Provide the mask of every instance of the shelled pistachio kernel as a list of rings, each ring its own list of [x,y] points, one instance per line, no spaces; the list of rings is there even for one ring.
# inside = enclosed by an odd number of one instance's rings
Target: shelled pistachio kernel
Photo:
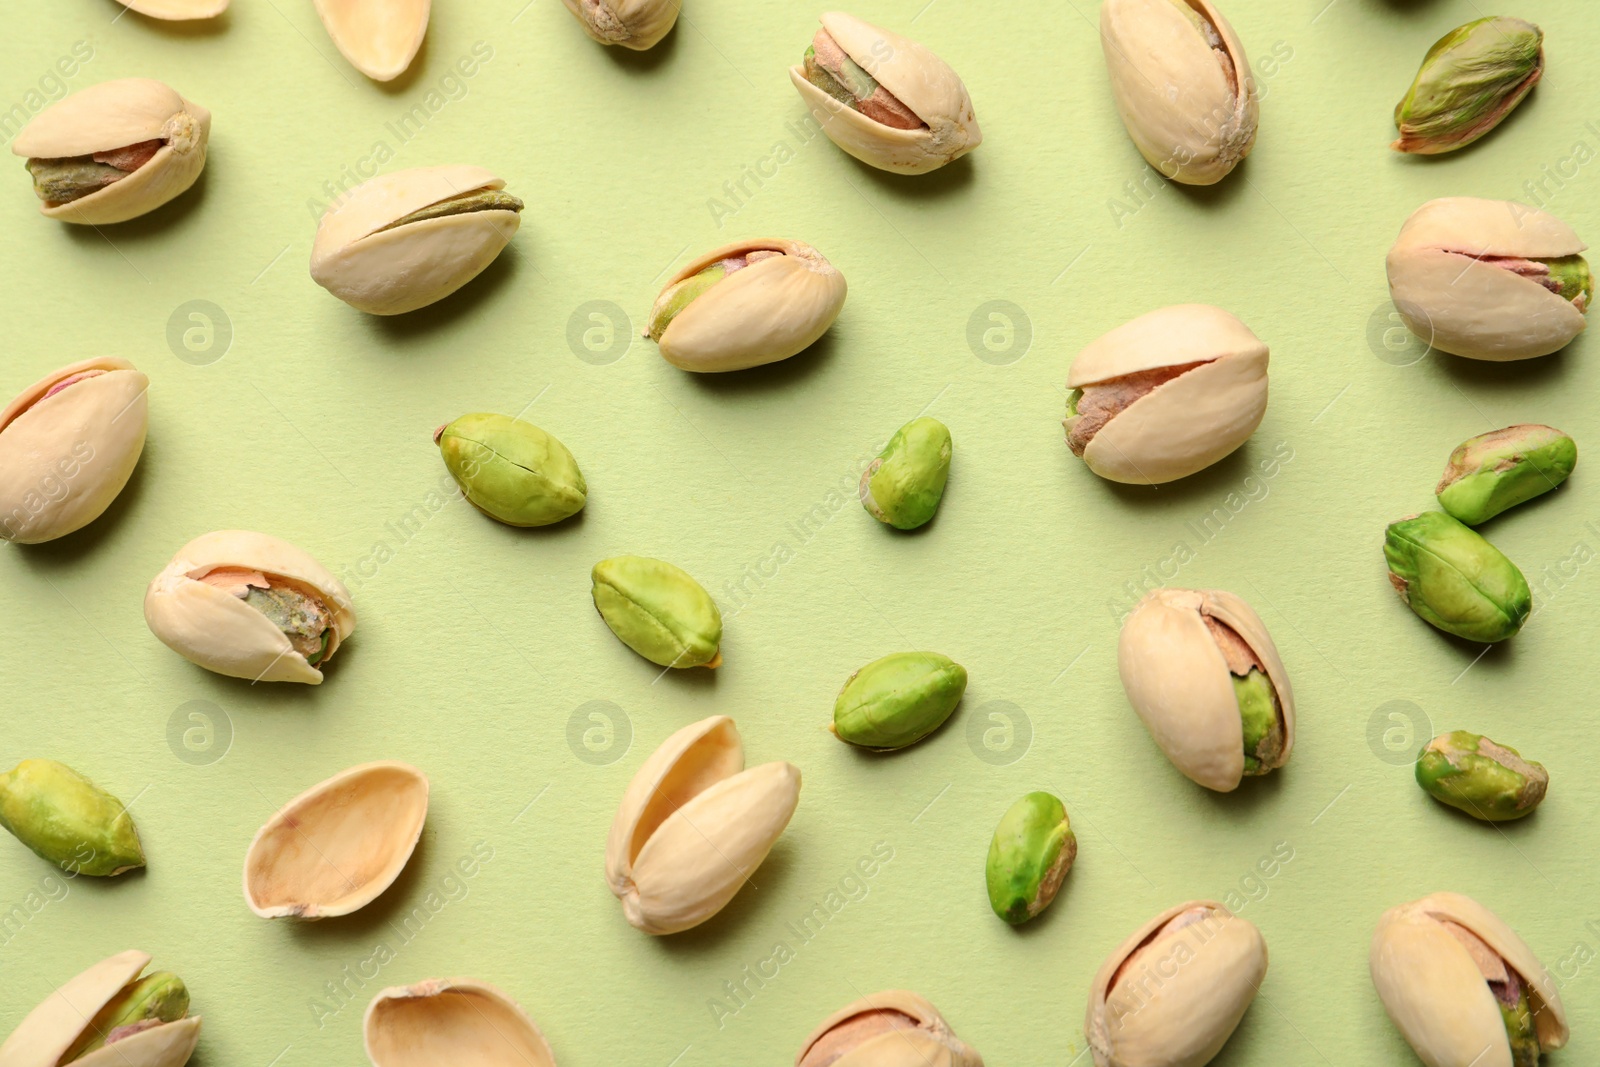
[[[98,877],[114,876],[145,865],[145,855],[135,823],[122,802],[68,766],[49,759],[27,759],[0,777],[0,825],[36,854],[62,870]]]
[[[1389,525],[1384,547],[1391,583],[1404,601],[1420,617],[1441,630],[1469,640],[1492,643],[1514,637],[1532,612],[1532,594],[1521,571],[1493,545],[1467,526],[1443,512],[1428,512]]]
[[[864,471],[858,488],[864,509],[879,521],[902,530],[917,529],[932,519],[939,506],[947,482],[952,452],[952,440],[948,428],[937,419],[924,416],[911,421],[897,430],[883,451]]]
[[[1014,803],[1001,819],[992,838],[986,864],[986,884],[992,908],[998,916],[1014,926],[1032,919],[1052,903],[1077,854],[1077,841],[1062,800],[1046,792],[1031,792]]]
[[[1529,815],[1544,800],[1550,775],[1540,763],[1523,759],[1516,749],[1500,745],[1483,736],[1466,731],[1453,731],[1434,738],[1423,750],[1414,769],[1417,782],[1431,797],[1484,821],[1508,821]]]
[[[1521,424],[1470,438],[1454,450],[1435,492],[1444,510],[1463,523],[1476,526],[1513,507],[1560,486],[1571,474],[1577,462],[1577,446],[1570,436],[1548,426]]]
[[[1391,147],[1404,153],[1439,154],[1469,145],[1497,127],[1540,81],[1544,68],[1543,34],[1538,26],[1514,17],[1485,17],[1460,26],[1440,38],[1426,54],[1410,90],[1395,108],[1395,122],[1400,135]]]

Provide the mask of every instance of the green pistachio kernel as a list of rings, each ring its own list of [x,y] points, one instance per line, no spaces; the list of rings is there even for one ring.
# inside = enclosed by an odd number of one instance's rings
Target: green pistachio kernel
[[[1246,776],[1258,776],[1268,774],[1279,764],[1284,740],[1283,721],[1275,690],[1268,676],[1261,670],[1252,668],[1246,676],[1230,675],[1242,717]]]
[[[1490,643],[1506,640],[1518,632],[1532,611],[1532,595],[1523,574],[1509,559],[1476,532],[1443,512],[1429,512],[1389,525],[1384,548],[1392,584],[1416,614],[1437,628],[1469,640]]]
[[[380,232],[431,219],[492,210],[520,213],[525,206],[522,200],[501,190],[487,190],[481,189],[429,205],[398,219],[374,232]]]
[[[1494,992],[1506,1031],[1512,1056],[1511,1067],[1538,1067],[1542,1050],[1534,1021],[1534,1015],[1526,987],[1518,975],[1507,966],[1508,982],[1489,982],[1490,988]]]
[[[833,731],[843,741],[869,749],[890,750],[906,747],[929,735],[948,719],[964,694],[968,679],[966,670],[945,656],[929,652],[908,652],[889,655],[860,668],[848,679],[835,701]]]
[[[497,414],[477,413],[462,416],[434,433],[446,466],[468,501],[491,518],[516,527],[536,527],[560,522],[582,510],[586,503],[587,485],[572,453],[555,437],[531,423]]]
[[[1499,125],[1540,80],[1544,68],[1543,33],[1536,25],[1511,17],[1488,17],[1465,24],[1442,37],[1430,48],[1408,93],[1395,109],[1395,121],[1401,137],[1392,146],[1399,151],[1422,154],[1436,154],[1454,150],[1476,141]]]
[[[992,908],[1001,919],[1016,926],[1036,916],[1052,903],[1077,854],[1077,843],[1062,800],[1043,791],[1029,793],[1014,803],[1000,820],[990,845],[986,867],[986,884]]]
[[[1576,444],[1570,436],[1545,425],[1521,424],[1471,438],[1452,451],[1445,473],[1435,492],[1444,511],[1467,525],[1478,525],[1515,506],[1558,487],[1571,475],[1577,460]]]
[[[1548,268],[1548,276],[1543,280],[1547,288],[1552,288],[1556,294],[1574,304],[1578,311],[1586,314],[1588,306],[1593,302],[1595,284],[1592,270],[1584,257],[1579,254],[1565,257],[1536,261]]]
[[[645,658],[661,666],[681,668],[720,666],[721,614],[707,591],[682,569],[664,561],[634,556],[621,556],[597,562],[592,573],[594,603],[607,625],[624,644]]]
[[[1545,797],[1550,776],[1541,764],[1523,759],[1516,750],[1469,731],[1455,731],[1433,738],[1420,754],[1414,771],[1421,788],[1436,799],[1484,821],[1508,821],[1529,815]]]
[[[186,1017],[190,1004],[189,994],[181,979],[169,972],[156,972],[135,981],[126,986],[100,1010],[72,1047],[59,1062],[63,1064],[70,1063],[136,1032],[157,1024],[173,1022]]]
[[[727,276],[730,271],[724,263],[718,262],[685,279],[675,283],[662,293],[652,311],[647,327],[648,337],[660,338],[675,317],[691,303]]]
[[[96,876],[113,876],[144,865],[144,856],[135,824],[122,803],[67,766],[51,760],[31,759],[22,761],[9,774],[0,774],[0,824],[39,856],[64,870]]]
[[[942,422],[930,417],[920,417],[904,425],[895,433],[882,453],[868,467],[860,480],[859,492],[863,507],[877,520],[898,529],[908,530],[920,527],[932,519],[940,503],[947,482],[952,450],[951,434]]]

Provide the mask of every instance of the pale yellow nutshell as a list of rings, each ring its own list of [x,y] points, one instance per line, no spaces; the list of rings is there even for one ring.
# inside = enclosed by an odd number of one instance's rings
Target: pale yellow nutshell
[[[957,1038],[944,1018],[930,1002],[912,991],[886,990],[855,1001],[826,1018],[805,1041],[796,1057],[795,1067],[984,1067],[980,1054]]]
[[[227,9],[230,0],[119,0],[129,9],[152,18],[175,21],[194,20],[215,17]]]
[[[536,1024],[510,996],[489,984],[474,979],[458,977],[426,980],[408,986],[383,989],[375,996],[364,1015],[364,1047],[373,1067],[435,1067],[444,1063],[456,1067],[556,1067],[553,1053]]]
[[[675,25],[680,12],[681,0],[564,0],[565,5],[592,39],[606,45],[618,45],[635,50],[647,50],[659,42]]]
[[[24,1018],[0,1048],[0,1063],[7,1067],[57,1067],[88,1030],[98,1013],[139,977],[152,960],[148,954],[131,949],[101,961],[63,984]],[[71,1067],[181,1067],[189,1061],[198,1043],[201,1026],[200,1016],[186,1016],[170,1022],[163,1022],[101,1046],[71,1061]]]
[[[407,70],[423,42],[429,24],[431,0],[314,0],[316,9],[328,33],[341,54],[360,72],[376,81],[390,81]]]

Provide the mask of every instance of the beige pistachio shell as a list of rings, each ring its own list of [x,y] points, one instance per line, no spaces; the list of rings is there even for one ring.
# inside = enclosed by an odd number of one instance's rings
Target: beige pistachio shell
[[[371,1001],[364,1018],[365,1050],[374,1067],[435,1067],[444,1063],[456,1067],[555,1067],[555,1058],[538,1027],[512,998],[489,984],[468,978],[429,979],[409,986],[384,989]]]
[[[61,1059],[73,1047],[95,1017],[126,985],[138,978],[151,961],[150,955],[134,949],[105,959],[66,982],[26,1016],[0,1048],[0,1063],[7,1067],[57,1067]],[[190,1016],[137,1033],[72,1061],[73,1067],[180,1067],[189,1061],[198,1041],[202,1019]]]
[[[806,1040],[795,1059],[797,1067],[984,1067],[981,1056],[957,1038],[944,1018],[928,1000],[912,992],[901,990],[886,990],[855,1001],[826,1018]],[[906,1016],[915,1022],[915,1028],[861,1027],[862,1021],[880,1013]]]
[[[1462,357],[1492,361],[1508,361],[1539,357],[1561,349],[1586,328],[1586,316],[1571,302],[1528,277],[1477,260],[1488,256],[1546,260],[1578,255],[1587,247],[1568,225],[1548,213],[1515,202],[1457,197],[1429,201],[1408,218],[1386,260],[1391,296],[1407,328],[1437,349]]]
[[[745,770],[741,738],[731,718],[714,716],[677,730],[654,752],[632,779],[612,824],[606,847],[606,877],[611,890],[622,902],[627,921],[649,934],[671,934],[700,924],[722,909],[762,862],[794,814],[799,798],[801,774],[791,763],[775,762]]]
[[[682,0],[564,0],[565,4],[591,38],[605,45],[618,45],[635,50],[647,50],[659,42],[676,24]]]
[[[1251,1004],[1269,965],[1267,948],[1258,928],[1213,901],[1190,901],[1161,913],[1134,933],[1105,960],[1093,982],[1084,1026],[1096,1067],[1202,1067],[1217,1055]],[[1206,909],[1201,920],[1144,944],[1168,922],[1193,909]],[[1143,953],[1130,963],[1130,957],[1143,946]]]
[[[238,530],[208,533],[186,544],[148,586],[143,605],[150,631],[170,648],[196,664],[221,674],[261,681],[291,681],[318,685],[324,677],[265,615],[223,589],[198,580],[218,568],[248,568],[314,592],[332,612],[334,625],[322,663],[326,663],[353,631],[356,621],[350,597],[343,584],[307,553],[293,545],[265,534]]]
[[[209,110],[187,101],[165,84],[145,77],[103,82],[79,91],[44,109],[22,128],[10,145],[13,153],[22,157],[55,159],[89,155],[157,139],[165,142],[146,163],[121,179],[76,200],[58,204],[40,203],[41,214],[66,222],[95,225],[112,224],[140,216],[173,199],[192,186],[205,166],[211,118]]]
[[[394,882],[408,861],[421,835],[427,812],[430,784],[421,771],[402,762],[382,761],[352,767],[316,785],[288,802],[257,832],[246,855],[243,883],[245,898],[252,911],[263,918],[288,917],[311,920],[348,914],[370,903]]]
[[[407,69],[421,46],[428,27],[431,0],[314,0],[317,12],[336,47],[357,70],[375,81],[391,81]]]
[[[56,370],[28,388],[0,412],[0,538],[28,544],[49,541],[78,530],[100,516],[124,489],[142,454],[148,424],[147,377],[126,360],[114,357],[85,360]],[[78,381],[47,397],[52,387],[85,372],[104,372]]]
[[[803,66],[790,67],[791,80],[828,137],[848,154],[869,165],[894,173],[921,174],[940,168],[976,148],[983,140],[968,92],[956,72],[924,45],[840,11],[822,14],[820,22],[845,53],[926,124],[924,129],[906,130],[889,127],[841,103],[807,80]]]
[[[229,0],[119,0],[129,9],[152,18],[177,21],[210,18],[220,14],[228,8]]]
[[[1563,1048],[1569,1036],[1566,1014],[1553,979],[1526,943],[1490,910],[1464,895],[1443,891],[1388,910],[1380,920],[1372,941],[1369,962],[1372,980],[1390,1018],[1427,1067],[1512,1067],[1513,1060],[1501,1011],[1481,971],[1466,948],[1440,921],[1444,919],[1466,928],[1498,954],[1526,985],[1541,1050]]]

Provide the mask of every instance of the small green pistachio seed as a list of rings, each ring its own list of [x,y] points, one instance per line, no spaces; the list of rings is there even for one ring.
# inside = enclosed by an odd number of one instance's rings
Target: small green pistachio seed
[[[860,498],[865,509],[879,521],[902,530],[916,529],[931,520],[938,508],[947,482],[952,452],[951,434],[942,422],[930,417],[919,417],[899,429],[893,436],[885,449],[864,472],[859,487]]]
[[[1592,271],[1586,259],[1581,254],[1538,261],[1549,269],[1549,281],[1555,285],[1557,294],[1572,303],[1582,313],[1586,313],[1593,300],[1595,284]]]
[[[659,340],[675,317],[691,303],[725,278],[729,272],[725,264],[718,262],[674,284],[661,294],[654,307],[647,328],[648,336]]]
[[[531,423],[496,414],[478,413],[462,416],[435,433],[435,437],[448,470],[469,502],[491,517],[512,526],[529,527],[549,525],[570,518],[586,505],[587,484],[572,453],[557,438]]]
[[[1443,512],[1429,512],[1389,525],[1384,550],[1393,586],[1417,615],[1440,629],[1469,640],[1490,643],[1501,641],[1516,635],[1532,611],[1532,595],[1521,571],[1502,553],[1473,530]]]
[[[1405,153],[1436,154],[1459,149],[1492,131],[1526,96],[1541,78],[1544,65],[1542,30],[1530,23],[1510,17],[1488,17],[1468,23],[1443,36],[1427,53],[1411,88],[1395,110],[1395,121],[1401,137],[1392,146]]]
[[[404,216],[374,232],[380,232],[431,219],[485,211],[507,211],[519,214],[525,206],[522,200],[502,190],[485,190],[481,189],[431,204]]]
[[[1516,750],[1469,731],[1455,731],[1434,738],[1420,753],[1414,772],[1419,785],[1433,798],[1485,821],[1506,821],[1527,816],[1539,805],[1546,793],[1550,777],[1542,765],[1522,758]]]
[[[116,1031],[153,1022],[170,1023],[186,1017],[190,1004],[189,992],[179,977],[169,972],[156,972],[135,981],[126,986],[101,1009],[60,1062],[66,1064],[113,1043],[122,1036]]]
[[[0,824],[37,855],[64,870],[95,876],[112,876],[144,865],[145,860],[135,824],[122,803],[70,768],[53,760],[33,759],[21,761],[9,774],[0,774]]]
[[[699,666],[716,667],[722,662],[719,650],[723,623],[717,606],[705,589],[682,569],[664,561],[634,556],[621,556],[597,562],[592,573],[594,602],[605,623],[624,644],[645,658],[661,666],[683,668]]]
[[[991,905],[997,916],[1015,926],[1037,916],[1052,902],[1077,854],[1077,843],[1062,801],[1048,792],[1031,792],[1014,803],[1000,820],[991,842],[986,863],[986,884]]]
[[[1507,971],[1510,981],[1506,983],[1489,983],[1495,995],[1512,1054],[1511,1067],[1538,1067],[1542,1050],[1537,1034],[1532,1007],[1526,986],[1508,965]]]
[[[1284,742],[1281,712],[1274,688],[1266,673],[1252,668],[1246,676],[1230,675],[1241,714],[1245,757],[1245,776],[1265,775],[1278,766]]]
[[[1473,437],[1454,449],[1436,493],[1443,510],[1467,525],[1477,525],[1517,505],[1556,488],[1571,475],[1577,460],[1577,449],[1572,437],[1548,426],[1524,424]]]
[[[274,585],[264,589],[253,585],[246,588],[245,603],[265,615],[289,639],[292,649],[304,656],[309,664],[316,666],[325,655],[332,631],[333,617],[327,606],[315,597],[287,586]]]
[[[968,678],[966,670],[944,655],[928,652],[910,652],[888,655],[861,668],[848,679],[835,701],[833,731],[842,741],[870,749],[891,750],[906,747],[929,735],[948,719],[964,694]]]

